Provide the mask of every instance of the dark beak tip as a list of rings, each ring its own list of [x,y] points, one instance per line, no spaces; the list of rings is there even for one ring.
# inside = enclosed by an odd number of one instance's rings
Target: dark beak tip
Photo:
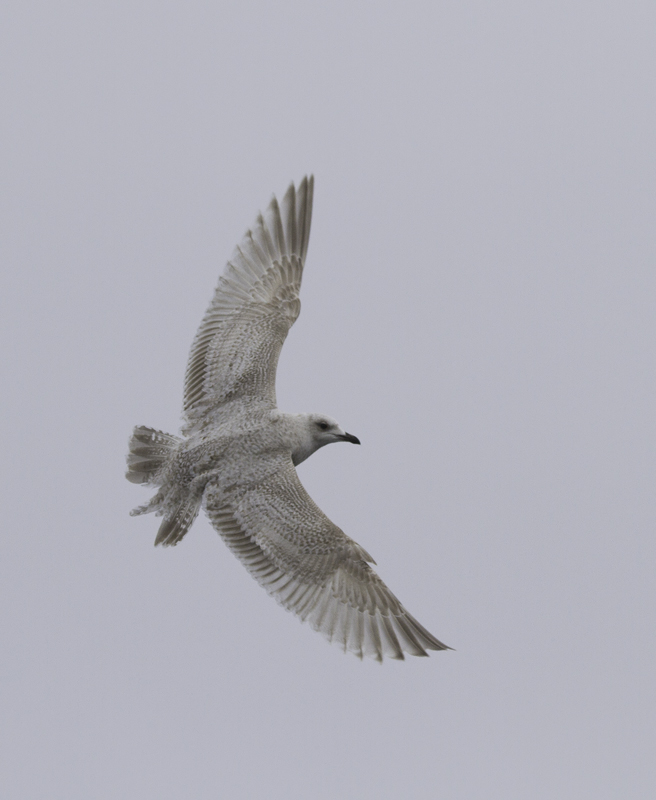
[[[354,444],[360,445],[361,443],[359,439],[355,436],[351,434],[347,433],[345,433],[344,438],[344,440]]]

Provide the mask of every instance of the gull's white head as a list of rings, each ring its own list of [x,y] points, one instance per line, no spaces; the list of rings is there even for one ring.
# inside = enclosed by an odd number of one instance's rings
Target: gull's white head
[[[330,417],[320,414],[296,414],[297,425],[295,425],[297,436],[292,452],[292,456],[294,465],[299,464],[320,448],[328,444],[336,442],[348,442],[360,445],[359,439],[343,430],[337,421]]]

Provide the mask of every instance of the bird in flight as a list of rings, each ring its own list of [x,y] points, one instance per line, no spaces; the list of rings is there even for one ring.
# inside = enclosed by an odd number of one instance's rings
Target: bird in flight
[[[294,468],[321,447],[336,442],[361,443],[329,416],[318,414],[286,414],[277,409],[275,389],[276,368],[283,343],[300,312],[299,292],[309,239],[313,197],[313,177],[304,178],[297,188],[291,184],[280,205],[274,196],[264,217],[260,213],[227,265],[191,347],[184,388],[182,438],[143,426],[135,427],[129,443],[127,480],[159,488],[150,501],[132,511],[132,516],[152,512],[163,517],[154,545],[175,546],[185,535],[202,507],[224,541],[260,585],[285,608],[323,635],[359,657],[404,659],[404,653],[425,657],[428,650],[449,650],[408,613],[371,567],[372,557],[325,516],[303,487]]]

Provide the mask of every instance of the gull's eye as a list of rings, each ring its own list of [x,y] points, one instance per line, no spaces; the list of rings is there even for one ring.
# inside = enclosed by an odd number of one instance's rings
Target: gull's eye
[[[328,429],[329,428],[329,424],[324,421],[320,421],[316,423],[319,428],[324,431]]]

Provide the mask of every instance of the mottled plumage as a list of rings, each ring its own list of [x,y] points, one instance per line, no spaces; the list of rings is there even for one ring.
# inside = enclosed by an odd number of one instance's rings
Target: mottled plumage
[[[277,410],[274,378],[281,347],[300,310],[299,293],[309,237],[312,210],[313,178],[304,178],[297,190],[291,184],[280,207],[274,197],[264,217],[260,214],[226,267],[191,348],[184,389],[184,425],[182,438],[144,427],[136,427],[130,440],[127,479],[159,487],[152,500],[131,512],[136,515],[153,511],[164,517],[154,544],[175,545],[183,538],[202,507],[224,541],[255,578],[283,606],[353,654],[381,659],[385,656],[402,659],[405,653],[424,656],[427,650],[448,649],[410,616],[369,565],[374,559],[323,514],[301,485],[295,466],[324,445],[338,441],[360,442],[329,417],[316,414],[289,415]]]

